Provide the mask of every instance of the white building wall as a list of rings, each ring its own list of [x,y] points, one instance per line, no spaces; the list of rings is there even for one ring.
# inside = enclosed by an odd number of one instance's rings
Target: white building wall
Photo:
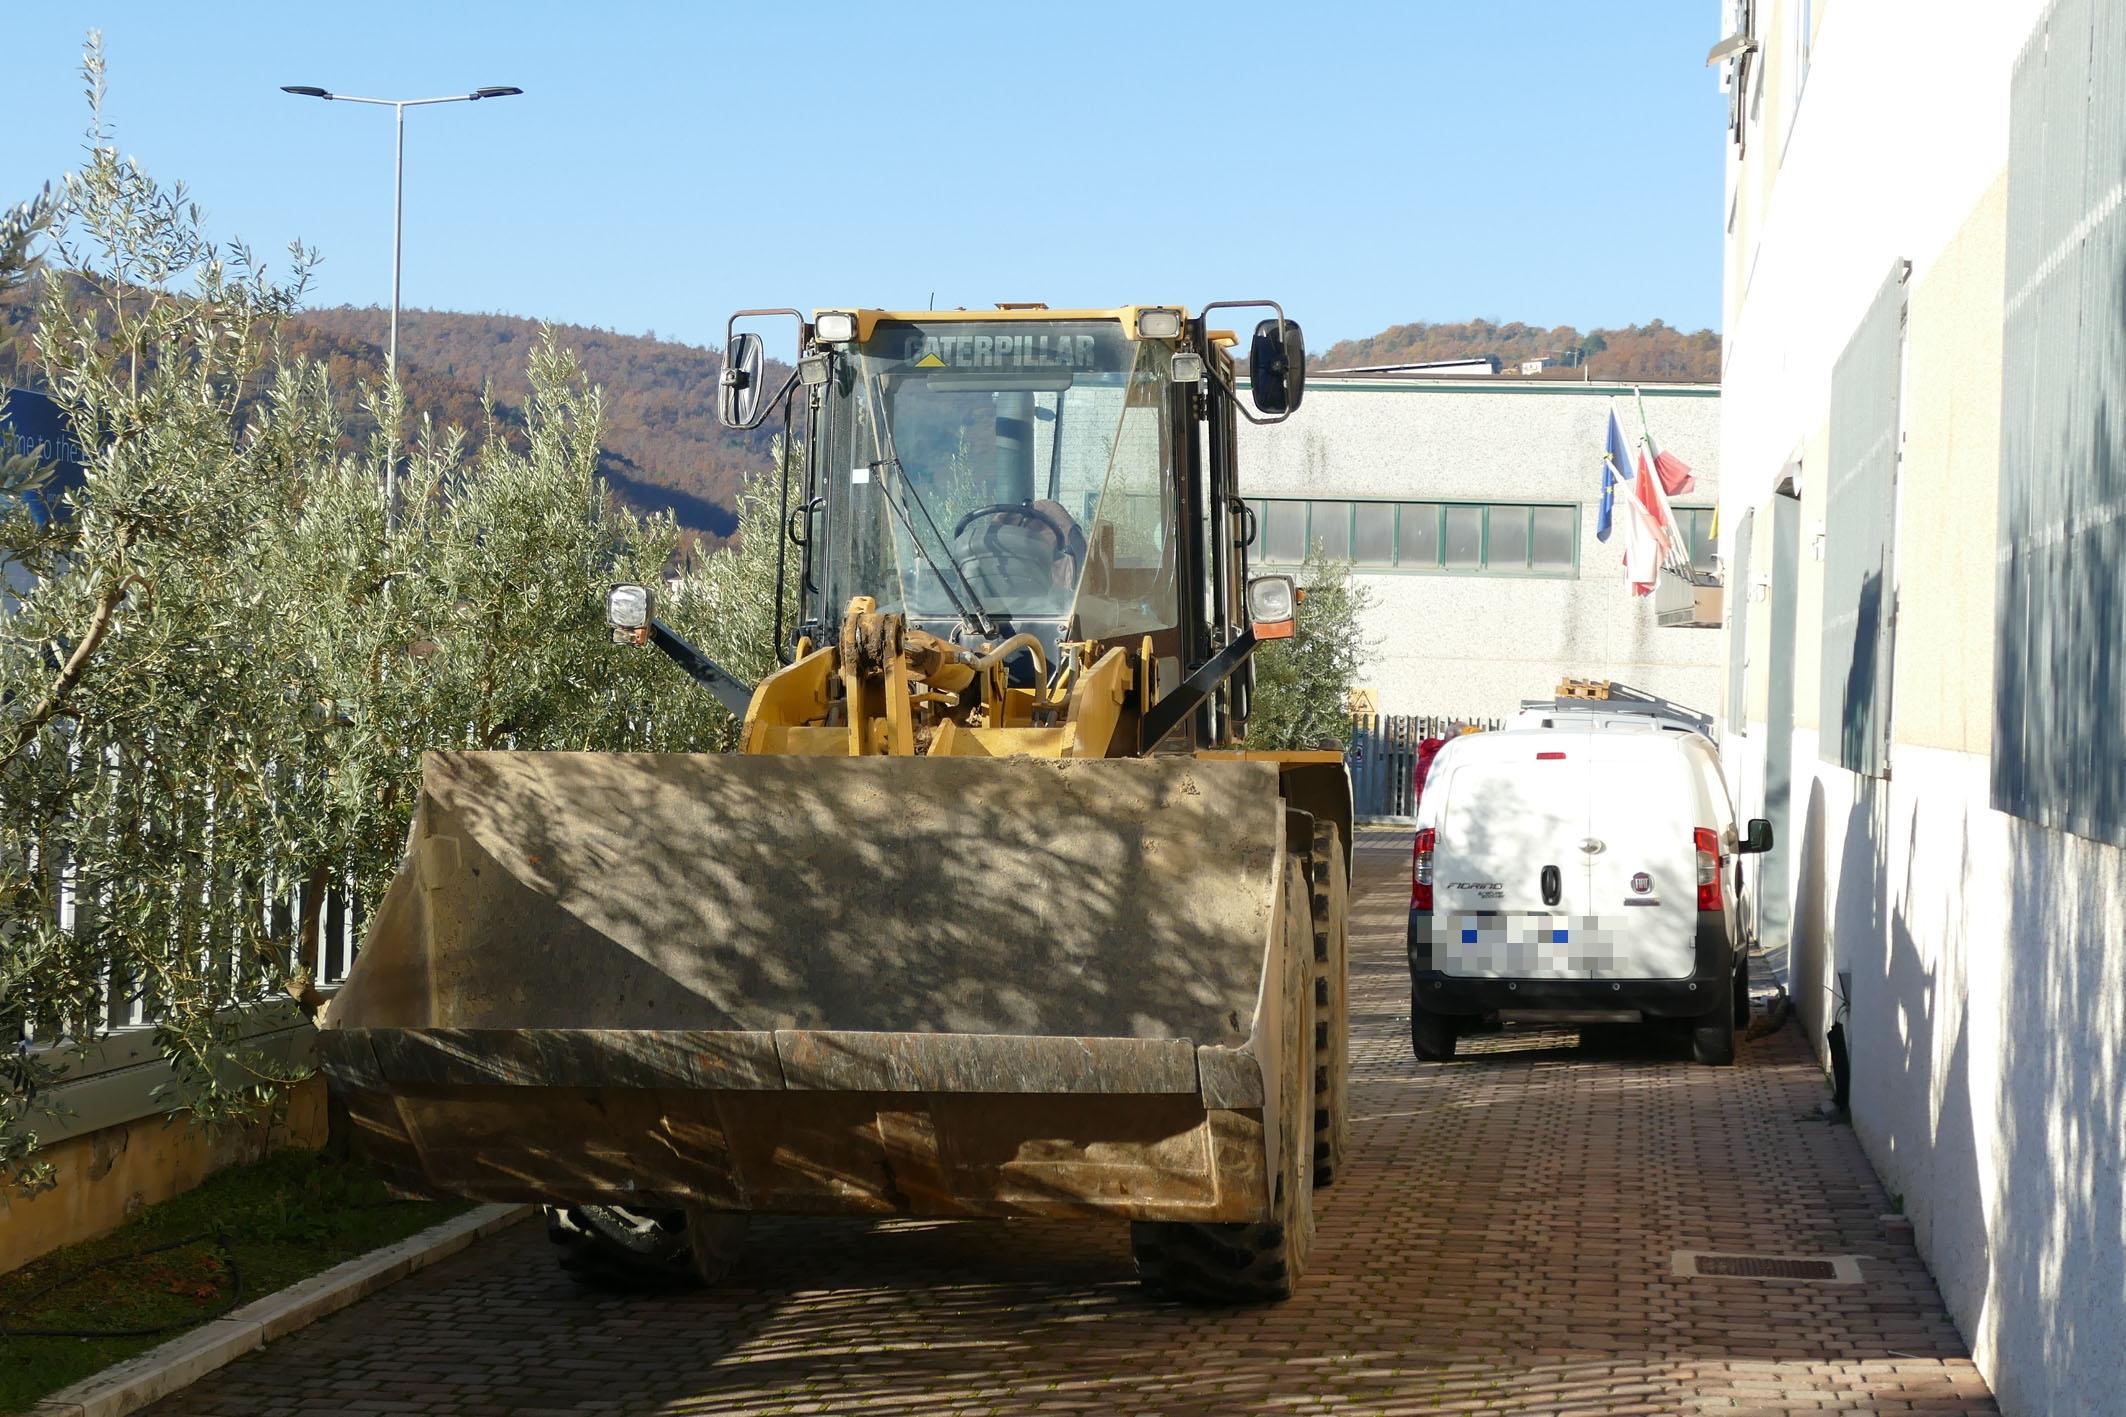
[[[1524,697],[1550,697],[1562,677],[1613,679],[1708,712],[1717,703],[1721,640],[1718,630],[1656,627],[1650,597],[1634,597],[1622,578],[1621,534],[1605,544],[1596,539],[1601,457],[1612,398],[1633,441],[1640,428],[1631,386],[1522,380],[1322,380],[1310,383],[1299,412],[1281,425],[1240,428],[1242,494],[1252,497],[1469,502],[1575,503],[1579,505],[1579,571],[1571,578],[1445,572],[1360,570],[1354,577],[1374,598],[1365,626],[1374,645],[1359,684],[1375,691],[1381,713],[1490,717],[1510,714]],[[1713,506],[1719,489],[1721,400],[1711,386],[1646,386],[1643,391],[1647,420],[1657,441],[1693,467],[1698,486],[1679,503]]]
[[[1772,661],[1763,630],[1767,604],[1752,605],[1743,733],[1725,742],[1740,814],[1763,813],[1770,688],[1779,675],[1794,688],[1792,834],[1782,855],[1794,895],[1790,989],[1814,1046],[1834,1019],[1850,1034],[1853,1124],[1885,1182],[1913,1218],[1918,1246],[2008,1414],[2122,1412],[2120,1355],[2126,1342],[2126,852],[1992,811],[1989,798],[1993,555],[1999,451],[2002,244],[2010,69],[2042,6],[2037,0],[1945,7],[1931,0],[1759,0],[1764,80],[1743,157],[1730,142],[1722,508],[1723,551],[1732,565],[1745,510],[1757,510],[1752,572],[1769,569],[1767,526],[1774,484],[1792,459],[1802,464],[1797,632],[1792,658]],[[1911,260],[1896,539],[1896,655],[1889,778],[1862,779],[1817,757],[1822,564],[1824,459],[1832,367],[1896,259]],[[1798,20],[1815,17],[1806,84],[1799,83]]]

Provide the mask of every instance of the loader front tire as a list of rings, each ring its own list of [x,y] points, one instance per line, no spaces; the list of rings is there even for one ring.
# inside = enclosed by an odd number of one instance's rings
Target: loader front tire
[[[668,1288],[693,1282],[695,1271],[684,1214],[601,1205],[579,1205],[544,1208],[549,1240],[559,1247],[558,1262],[563,1271],[585,1286],[618,1290]]]
[[[1348,874],[1340,831],[1333,822],[1317,821],[1314,833],[1311,877],[1312,899],[1314,1018],[1314,1188],[1330,1187],[1341,1171],[1348,1138],[1349,1020],[1348,959]]]
[[[1306,1267],[1314,1231],[1311,1107],[1313,1088],[1313,960],[1310,904],[1305,891],[1302,858],[1288,856],[1284,948],[1282,1067],[1278,1079],[1282,1133],[1277,1174],[1272,1180],[1271,1215],[1268,1220],[1236,1223],[1132,1222],[1132,1249],[1139,1275],[1146,1285],[1174,1299],[1203,1306],[1274,1302],[1289,1298]]]
[[[751,1217],[747,1213],[690,1208],[686,1214],[686,1231],[693,1278],[704,1285],[714,1285],[726,1278],[741,1254]]]

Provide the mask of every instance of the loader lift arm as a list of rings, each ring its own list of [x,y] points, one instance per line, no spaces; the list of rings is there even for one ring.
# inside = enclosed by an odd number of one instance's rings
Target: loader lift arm
[[[733,717],[743,720],[749,707],[755,688],[738,679],[659,620],[652,618],[647,627],[647,640],[712,694]]]
[[[1147,754],[1210,696],[1227,678],[1240,669],[1260,643],[1252,626],[1247,626],[1226,645],[1153,706],[1140,720],[1138,752]]]

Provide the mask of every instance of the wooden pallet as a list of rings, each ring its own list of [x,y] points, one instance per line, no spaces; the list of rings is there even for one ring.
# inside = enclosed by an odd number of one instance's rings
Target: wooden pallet
[[[1561,699],[1574,698],[1596,700],[1609,700],[1612,686],[1610,682],[1572,679],[1568,678],[1560,682],[1556,696]]]

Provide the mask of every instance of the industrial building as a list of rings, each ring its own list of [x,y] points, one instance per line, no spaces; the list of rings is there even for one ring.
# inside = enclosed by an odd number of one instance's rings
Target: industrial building
[[[1613,404],[1630,438],[1638,437],[1641,393],[1647,426],[1661,446],[1693,466],[1697,484],[1673,504],[1696,561],[1710,570],[1720,469],[1720,399],[1717,387],[1483,378],[1441,379],[1329,374],[1310,380],[1301,409],[1275,430],[1241,426],[1243,493],[1259,516],[1252,563],[1268,568],[1297,567],[1313,546],[1329,558],[1349,561],[1372,602],[1364,620],[1370,648],[1358,688],[1377,712],[1482,719],[1509,715],[1523,698],[1550,695],[1565,677],[1613,679],[1706,711],[1720,698],[1721,643],[1714,617],[1698,627],[1658,625],[1654,597],[1634,596],[1623,578],[1621,540],[1597,540],[1604,437]]]

